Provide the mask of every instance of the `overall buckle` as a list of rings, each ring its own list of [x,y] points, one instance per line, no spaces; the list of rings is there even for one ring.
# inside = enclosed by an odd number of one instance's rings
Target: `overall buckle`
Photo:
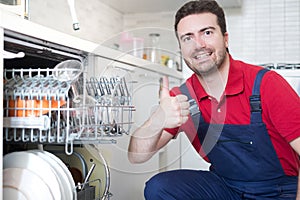
[[[260,95],[253,95],[251,96],[250,97],[250,102],[251,112],[260,112],[262,111],[261,104],[261,100]]]

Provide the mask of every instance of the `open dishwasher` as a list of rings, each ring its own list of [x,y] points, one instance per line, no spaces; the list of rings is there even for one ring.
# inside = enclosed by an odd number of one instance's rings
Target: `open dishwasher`
[[[43,145],[64,146],[64,154],[69,155],[75,154],[73,146],[84,146],[97,152],[102,160],[106,175],[104,191],[97,193],[100,195],[80,195],[82,199],[109,199],[109,168],[100,151],[95,147],[99,144],[107,144],[116,143],[116,138],[129,133],[132,123],[132,113],[135,109],[132,103],[132,89],[130,79],[125,73],[115,73],[113,67],[108,70],[110,72],[99,75],[89,75],[88,70],[92,62],[93,57],[90,53],[49,42],[10,31],[5,31],[4,40],[4,56],[3,123],[3,130],[4,146],[19,144],[31,144],[40,147],[34,153],[42,157]],[[101,185],[101,180],[93,180],[79,184],[72,182],[72,195],[63,198],[77,199],[78,194],[83,191],[91,181]],[[19,154],[9,160],[16,158],[21,158]],[[61,195],[54,199],[63,199]],[[4,155],[4,167],[6,159]]]

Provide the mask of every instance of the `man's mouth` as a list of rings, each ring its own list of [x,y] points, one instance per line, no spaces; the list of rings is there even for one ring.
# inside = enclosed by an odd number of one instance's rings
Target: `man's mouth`
[[[205,59],[211,56],[212,52],[207,52],[203,53],[200,53],[199,55],[199,53],[194,56],[194,59],[201,60]]]

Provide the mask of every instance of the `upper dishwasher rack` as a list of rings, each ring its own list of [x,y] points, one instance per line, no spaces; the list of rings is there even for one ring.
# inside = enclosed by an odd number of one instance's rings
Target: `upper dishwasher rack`
[[[58,69],[4,69],[4,93],[3,91],[4,111],[3,125],[4,129],[4,139],[8,142],[39,143],[44,144],[65,144],[65,150],[68,155],[73,154],[73,144],[92,143],[115,143],[115,138],[129,133],[132,123],[132,112],[136,109],[132,104],[132,96],[125,77],[111,76],[84,78],[82,73],[75,81],[63,81],[56,78],[55,75]]]

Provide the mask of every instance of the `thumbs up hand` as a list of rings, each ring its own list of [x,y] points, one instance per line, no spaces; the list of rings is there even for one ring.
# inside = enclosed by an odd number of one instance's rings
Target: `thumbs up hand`
[[[163,77],[163,80],[160,99],[160,105],[157,111],[158,112],[156,116],[159,116],[159,118],[163,124],[164,129],[165,128],[175,128],[180,126],[185,123],[188,119],[189,111],[189,104],[187,96],[180,94],[174,97],[170,96],[169,89],[169,82],[167,77]]]

